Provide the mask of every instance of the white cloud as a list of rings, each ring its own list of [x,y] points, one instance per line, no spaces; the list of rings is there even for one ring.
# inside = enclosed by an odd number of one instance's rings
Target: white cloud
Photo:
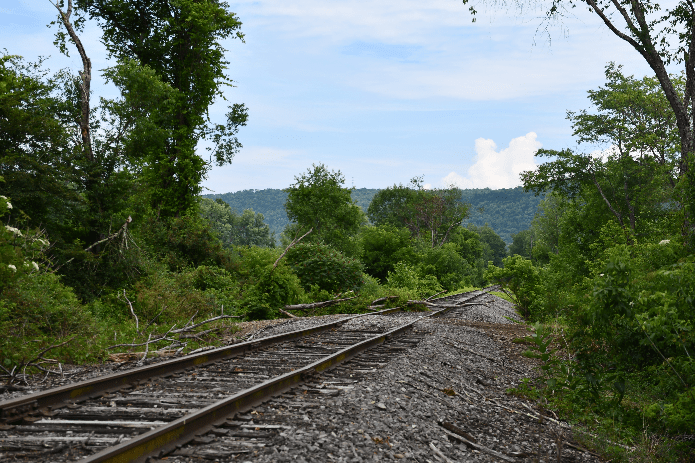
[[[475,164],[468,168],[466,176],[462,176],[455,172],[450,173],[441,180],[444,185],[453,185],[463,188],[489,188],[493,189],[512,188],[521,185],[520,175],[523,171],[535,169],[534,155],[543,145],[538,141],[536,132],[531,132],[523,136],[512,139],[507,148],[497,151],[497,146],[493,140],[480,138],[475,141],[476,160]]]

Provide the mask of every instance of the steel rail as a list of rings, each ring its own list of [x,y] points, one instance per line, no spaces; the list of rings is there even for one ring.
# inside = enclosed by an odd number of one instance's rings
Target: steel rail
[[[389,338],[402,333],[411,328],[417,322],[427,318],[439,316],[459,306],[451,306],[431,313],[387,332],[360,342],[294,371],[281,375],[249,388],[171,422],[163,426],[144,433],[127,441],[80,460],[86,463],[98,463],[107,462],[112,463],[143,462],[151,456],[162,456],[189,441],[199,434],[205,433],[213,427],[222,423],[233,414],[245,411],[299,384],[305,379],[348,360],[363,351],[384,342]],[[471,300],[487,293],[488,288],[466,300]]]
[[[18,421],[28,415],[46,410],[57,404],[77,402],[96,397],[105,393],[113,392],[129,385],[157,377],[166,376],[186,369],[205,365],[244,354],[254,350],[338,327],[351,320],[369,315],[386,314],[400,310],[398,307],[358,315],[318,326],[267,337],[209,350],[196,354],[136,368],[123,372],[108,375],[26,395],[18,398],[0,402],[0,423],[8,424]]]

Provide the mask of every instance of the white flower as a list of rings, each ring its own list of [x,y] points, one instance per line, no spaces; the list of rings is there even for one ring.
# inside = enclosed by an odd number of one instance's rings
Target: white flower
[[[50,244],[48,240],[43,239],[39,238],[38,240],[42,245],[47,246]]]
[[[9,264],[8,267],[14,272],[16,272],[17,269],[16,269],[15,265],[11,264]]]
[[[6,202],[8,209],[12,209],[13,208],[11,203],[8,201],[7,200],[7,204]]]
[[[8,225],[6,225],[5,228],[9,231],[19,236],[23,236],[20,230],[14,227],[12,227]]]
[[[605,275],[602,273],[598,276],[602,277]]]
[[[666,239],[661,241],[660,240],[659,245],[665,245],[670,243],[670,240],[668,239]]]
[[[34,269],[38,271],[39,269],[39,267],[37,263],[32,261],[31,263],[34,268]]]

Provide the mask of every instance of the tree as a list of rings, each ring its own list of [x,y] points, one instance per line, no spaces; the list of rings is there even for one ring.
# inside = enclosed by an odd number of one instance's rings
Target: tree
[[[404,227],[408,214],[416,200],[417,194],[416,189],[401,185],[396,185],[380,190],[375,194],[368,207],[367,214],[372,224],[377,226],[386,225],[391,225],[397,227]]]
[[[361,230],[360,238],[361,250],[361,259],[370,275],[384,282],[389,272],[394,271],[395,265],[399,262],[410,264],[414,263],[417,257],[412,245],[409,232],[404,228],[399,228],[392,225],[383,225],[375,227],[366,227]]]
[[[462,202],[462,191],[455,187],[428,190],[423,187],[423,177],[416,177],[410,181],[412,188],[398,185],[379,191],[372,200],[367,213],[375,225],[387,224],[407,228],[411,232],[412,236],[422,238],[429,242],[431,247],[441,246],[446,242],[451,231],[469,216],[469,205]]]
[[[532,230],[528,229],[513,235],[513,241],[509,249],[509,253],[511,256],[515,255],[519,255],[527,259],[532,259],[532,249],[534,245],[534,238]]]
[[[64,119],[59,116],[66,103],[61,95],[55,95],[56,78],[47,76],[41,69],[41,63],[25,63],[19,56],[1,55],[0,60],[0,177],[4,178],[2,185],[3,195],[8,196],[14,205],[12,217],[14,223],[20,222],[27,227],[43,226],[56,241],[67,232],[66,227],[72,224],[77,210],[81,205],[80,196],[69,186],[79,179],[71,164],[74,154],[70,141],[70,133]]]
[[[466,227],[478,234],[483,246],[483,258],[485,262],[492,261],[495,266],[501,266],[506,255],[506,244],[503,240],[492,228],[487,225],[480,227],[470,224]]]
[[[202,198],[199,206],[202,216],[208,220],[214,230],[225,246],[248,246],[275,247],[275,241],[270,231],[269,226],[265,223],[263,214],[257,213],[250,209],[246,209],[241,216],[231,210],[230,206],[220,199],[214,200]]]
[[[168,105],[160,110],[159,127],[167,133],[159,148],[145,153],[143,157],[143,174],[150,188],[152,206],[164,216],[179,215],[193,206],[196,197],[200,192],[200,183],[210,164],[195,152],[199,139],[210,139],[214,146],[208,149],[213,160],[219,165],[230,162],[241,146],[236,136],[240,126],[246,125],[247,113],[243,105],[235,104],[230,107],[225,124],[209,124],[208,109],[216,96],[222,96],[221,85],[231,85],[231,81],[225,74],[227,63],[220,41],[232,36],[242,39],[241,23],[234,13],[226,11],[227,3],[215,0],[175,0],[166,1],[144,0],[78,0],[77,8],[99,22],[103,32],[103,41],[110,55],[123,64],[132,59],[136,65],[146,67],[173,90],[169,96]]]
[[[303,174],[295,177],[295,183],[284,190],[289,195],[284,206],[290,221],[298,227],[305,231],[312,228],[313,232],[309,238],[314,241],[322,240],[327,244],[351,256],[355,251],[350,239],[359,232],[359,228],[365,221],[365,214],[354,202],[351,197],[352,188],[343,188],[344,178],[340,171],[329,171],[324,164],[314,165]],[[286,228],[286,235],[293,234],[293,227]]]
[[[679,209],[687,210],[691,217],[695,199],[676,193],[675,188],[680,180],[679,138],[674,116],[663,93],[659,91],[657,79],[649,78],[639,80],[621,75],[621,69],[611,64],[606,69],[607,84],[596,91],[589,91],[589,97],[595,106],[596,112],[569,112],[567,118],[571,120],[579,143],[611,144],[611,149],[605,151],[605,158],[569,150],[539,150],[537,155],[555,158],[533,170],[521,174],[526,189],[539,193],[551,190],[569,198],[583,194],[586,199],[593,201],[588,195],[595,191],[599,198],[621,227],[634,233],[647,234],[668,214],[674,214]],[[684,79],[674,78],[675,89],[684,89]]]
[[[689,171],[690,157],[694,155],[695,134],[694,130],[695,112],[694,104],[695,90],[695,11],[693,1],[681,0],[671,9],[662,10],[660,5],[647,0],[582,0],[591,12],[595,13],[616,36],[628,43],[644,58],[654,72],[657,79],[674,115],[680,138],[680,151],[679,176],[686,175]],[[681,95],[667,71],[665,66],[672,62],[683,63],[685,67],[686,91]],[[546,12],[547,21],[564,17],[566,11],[563,0],[552,0]],[[581,2],[570,0],[572,8]],[[496,6],[507,6],[505,2],[497,2]],[[678,40],[677,44],[670,42],[676,35]],[[476,10],[470,6],[470,12],[475,16]],[[470,0],[463,0],[465,6]],[[516,0],[516,5],[521,6],[520,2]]]

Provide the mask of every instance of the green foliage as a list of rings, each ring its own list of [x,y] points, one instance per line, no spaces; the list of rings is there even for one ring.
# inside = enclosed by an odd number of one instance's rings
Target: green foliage
[[[443,289],[436,277],[432,275],[423,275],[418,269],[403,262],[400,262],[395,265],[394,271],[388,272],[387,281],[387,286],[393,288],[400,288],[412,291],[420,298],[424,298],[443,291]]]
[[[232,83],[224,71],[229,63],[224,58],[225,51],[220,42],[231,37],[244,38],[240,31],[241,23],[234,14],[226,11],[227,3],[190,0],[147,2],[142,5],[132,1],[80,0],[76,7],[100,23],[108,53],[119,61],[121,68],[117,72],[129,82],[124,88],[163,89],[161,82],[169,87],[165,105],[155,111],[157,119],[156,143],[146,142],[151,149],[142,153],[143,176],[147,183],[152,206],[164,216],[177,216],[193,207],[196,195],[200,192],[200,184],[209,164],[195,152],[199,140],[208,139],[214,143],[209,150],[218,165],[229,163],[241,146],[236,137],[239,127],[246,124],[247,114],[244,106],[237,104],[230,107],[226,123],[210,125],[208,121],[208,109],[223,85]],[[134,126],[137,138],[149,138],[149,134],[142,131],[143,124]],[[145,71],[142,78],[127,70],[136,66]],[[148,99],[147,92],[137,95],[137,102]],[[138,86],[145,81],[146,87]]]
[[[264,221],[264,216],[250,209],[246,209],[241,216],[234,212],[227,203],[219,199],[214,201],[206,198],[202,198],[199,207],[202,216],[207,220],[222,242],[226,247],[239,246],[256,246],[275,247],[275,240],[271,234],[269,227]]]
[[[462,190],[462,201],[471,205],[469,218],[464,222],[477,226],[490,225],[505,242],[510,243],[512,235],[529,227],[541,198],[530,192],[525,192],[521,186],[513,189],[492,190],[488,189],[472,189]],[[232,193],[203,195],[204,198],[221,199],[230,205],[233,210],[239,211],[250,209],[263,214],[272,232],[279,236],[289,222],[283,206],[287,197],[285,191],[273,189],[245,190]],[[351,194],[353,201],[366,212],[372,224],[377,226],[383,223],[380,218],[371,216],[370,204],[376,195],[394,192],[393,187],[385,189],[354,189]],[[399,221],[392,224],[396,226],[403,222]],[[379,204],[383,201],[379,200],[375,204]],[[409,190],[408,186],[402,189]]]
[[[375,225],[389,225],[397,227],[406,227],[414,237],[430,242],[431,247],[441,246],[445,243],[454,227],[458,227],[463,220],[468,216],[469,206],[461,202],[462,191],[454,187],[443,189],[424,189],[422,185],[422,178],[417,177],[411,180],[411,187],[406,187],[399,185],[378,192],[368,208],[368,215]]]
[[[514,255],[503,259],[503,268],[490,265],[485,275],[486,278],[510,290],[514,297],[521,314],[527,318],[536,318],[540,316],[539,310],[541,293],[539,270],[533,266],[532,262],[518,255]]]
[[[361,286],[363,281],[362,277],[363,267],[360,261],[346,257],[340,252],[324,244],[302,242],[290,249],[286,255],[288,264],[298,276],[306,289],[310,289],[312,285],[317,285],[319,289],[334,292],[357,291]]]
[[[213,265],[231,270],[235,267],[232,253],[224,248],[208,221],[202,219],[197,213],[193,212],[184,216],[161,220],[150,218],[140,233],[143,240],[159,259],[165,262],[172,271],[180,270],[188,266]]]
[[[434,277],[444,289],[451,291],[464,286],[471,284],[471,277],[475,275],[475,271],[460,254],[458,246],[453,243],[447,243],[439,247],[435,248],[424,247],[419,254],[418,268],[421,275]]]
[[[357,251],[351,238],[356,235],[360,227],[365,221],[365,216],[361,209],[351,199],[351,189],[342,187],[344,178],[340,171],[329,171],[325,165],[315,165],[305,173],[295,178],[295,183],[285,190],[289,194],[285,206],[289,220],[297,225],[286,230],[286,236],[293,235],[293,232],[303,234],[312,227],[313,232],[307,239],[317,242],[322,242],[350,255],[356,255]]]
[[[503,258],[507,256],[506,248],[506,244],[503,240],[492,228],[487,225],[480,227],[468,224],[467,229],[476,233],[477,233],[482,244],[483,251],[483,258],[485,262],[492,261],[495,266],[501,266],[503,262]]]
[[[388,272],[392,271],[397,262],[415,263],[417,256],[410,239],[410,234],[406,229],[388,225],[382,225],[375,227],[366,227],[361,230],[360,237],[361,259],[368,273],[381,281],[386,281]]]

